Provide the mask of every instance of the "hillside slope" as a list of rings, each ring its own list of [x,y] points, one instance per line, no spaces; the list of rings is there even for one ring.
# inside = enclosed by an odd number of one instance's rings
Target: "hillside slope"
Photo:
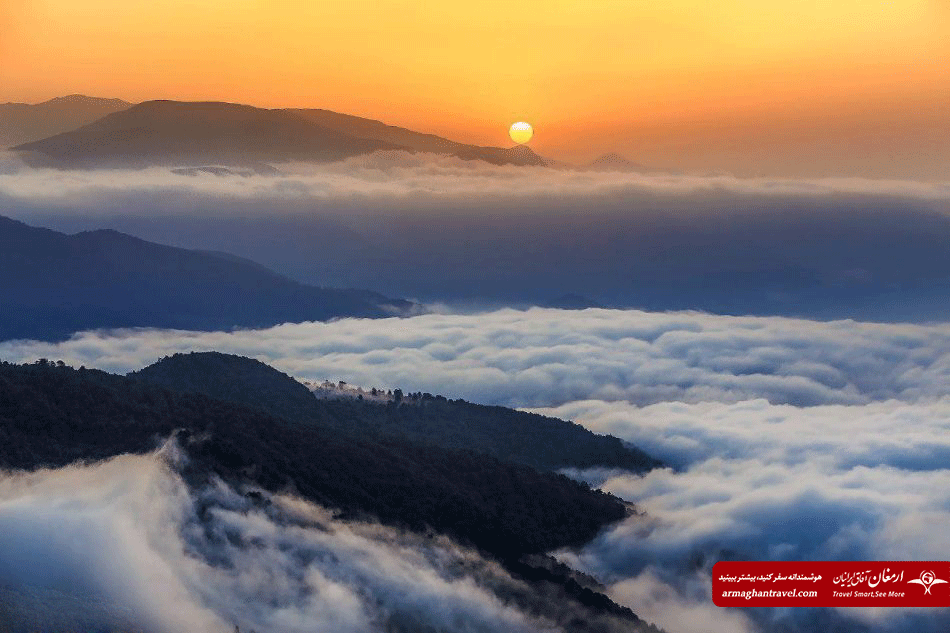
[[[239,104],[216,102],[147,101],[112,113],[81,127],[16,145],[15,150],[30,164],[63,168],[141,168],[151,166],[212,169],[212,173],[222,173],[220,166],[252,168],[262,173],[273,173],[273,166],[288,161],[329,162],[381,150],[401,150],[449,154],[468,160],[481,160],[500,165],[544,165],[546,161],[526,147],[503,148],[469,145],[359,117],[322,110],[294,109],[265,109]]]
[[[117,99],[107,99],[77,95],[71,95],[52,99],[38,104],[14,103],[0,104],[0,151],[17,145],[38,140],[75,129],[93,122],[107,115],[131,107],[130,103]]]
[[[33,365],[0,364],[0,468],[29,470],[44,466],[62,466],[78,460],[98,460],[125,453],[145,453],[156,449],[156,441],[178,432],[194,464],[231,482],[249,481],[276,493],[290,485],[308,500],[341,511],[344,516],[372,516],[386,523],[415,530],[434,529],[499,556],[539,552],[589,541],[605,524],[627,517],[628,507],[616,498],[559,475],[543,473],[468,451],[452,451],[395,440],[373,441],[317,425],[290,422],[257,410],[194,394],[179,394],[135,379],[41,362]]]
[[[286,419],[317,424],[367,438],[407,439],[416,444],[437,446],[446,449],[473,450],[506,461],[544,470],[601,467],[644,472],[662,464],[638,448],[626,445],[616,437],[595,434],[576,423],[497,406],[485,406],[421,393],[389,404],[355,400],[323,400],[315,398],[303,384],[257,360],[214,352],[173,355],[129,375],[134,378],[180,392],[192,392],[259,409]]]
[[[546,161],[525,146],[518,146],[511,148],[477,146],[452,141],[436,135],[418,132],[397,126],[388,125],[380,121],[319,109],[295,109],[291,111],[307,120],[357,137],[387,142],[415,151],[453,155],[468,160],[480,160],[499,165],[545,165]]]
[[[154,327],[206,330],[268,326],[290,321],[322,320],[344,316],[378,317],[400,312],[411,304],[366,291],[328,289],[301,284],[240,258],[165,246],[106,229],[70,235],[34,227],[0,216],[0,340],[18,338],[60,339],[85,328]]]
[[[294,160],[307,161],[334,161],[374,151],[401,148],[391,143],[356,137],[312,123],[290,111],[261,109],[237,104],[210,102],[149,101],[109,115],[85,126],[44,139],[19,145],[14,149],[27,155],[42,155],[54,166],[71,168],[223,165],[256,167],[270,163]]]

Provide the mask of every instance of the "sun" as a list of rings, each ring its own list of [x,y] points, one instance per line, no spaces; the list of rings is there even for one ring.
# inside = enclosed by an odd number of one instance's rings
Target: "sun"
[[[517,122],[512,124],[509,130],[509,134],[512,140],[519,144],[523,144],[529,141],[533,135],[533,128],[529,123],[523,122]]]

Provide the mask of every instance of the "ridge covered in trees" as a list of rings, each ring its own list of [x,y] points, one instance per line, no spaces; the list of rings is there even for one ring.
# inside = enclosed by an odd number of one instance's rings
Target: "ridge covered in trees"
[[[387,524],[418,530],[432,529],[502,558],[585,543],[607,524],[625,518],[631,510],[621,500],[558,474],[542,472],[471,451],[425,446],[394,438],[368,439],[321,425],[289,421],[266,412],[197,394],[179,393],[142,381],[94,370],[77,369],[45,363],[30,365],[0,364],[0,468],[30,470],[45,466],[56,467],[82,460],[95,461],[126,453],[141,454],[155,450],[161,441],[177,432],[193,463],[227,481],[252,483],[272,492],[293,489],[311,501],[338,510],[342,517],[374,517]]]
[[[398,397],[385,404],[370,400],[346,399],[318,399],[300,382],[257,360],[214,352],[194,352],[167,357],[129,376],[176,391],[200,393],[219,399],[257,408],[292,421],[317,424],[369,438],[409,440],[414,443],[483,453],[505,461],[529,466],[541,470],[601,467],[643,472],[663,464],[637,448],[626,444],[616,437],[596,434],[575,423],[498,406],[487,406],[420,393],[411,397]]]

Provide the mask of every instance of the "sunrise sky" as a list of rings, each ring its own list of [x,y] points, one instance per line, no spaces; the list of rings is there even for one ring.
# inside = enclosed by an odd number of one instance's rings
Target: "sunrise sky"
[[[950,0],[665,0],[554,0],[457,2],[266,0],[166,0],[160,3],[119,0],[0,0],[0,101],[36,102],[72,92],[138,101],[159,98],[239,101],[267,107],[320,107],[370,117],[479,144],[510,145],[508,125],[527,120],[536,130],[530,146],[540,153],[565,160],[587,160],[605,151],[618,150],[635,160],[656,165],[744,171],[833,172],[843,166],[866,175],[906,175],[950,179],[946,153],[950,146]]]

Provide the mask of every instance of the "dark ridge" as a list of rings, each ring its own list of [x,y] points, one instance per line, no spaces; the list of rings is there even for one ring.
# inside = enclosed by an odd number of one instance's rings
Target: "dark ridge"
[[[258,360],[216,352],[193,352],[186,354],[175,354],[135,372],[129,373],[129,377],[177,392],[186,393],[200,393],[215,399],[255,408],[289,420],[313,419],[312,413],[318,403],[312,392],[304,385],[290,376]]]
[[[244,105],[214,102],[148,101],[111,114],[77,129],[14,147],[17,151],[44,155],[55,166],[70,168],[168,166],[246,166],[294,160],[323,162],[340,160],[353,156],[380,150],[404,149],[391,143],[355,137],[311,122],[290,111],[262,109]]]
[[[233,256],[160,245],[111,230],[92,231],[71,235],[34,227],[0,216],[0,340],[16,338],[59,340],[84,329],[134,327],[156,327],[195,330],[225,330],[237,327],[267,327],[281,323],[320,320],[346,316],[365,317],[391,316],[410,309],[413,304],[368,291],[320,288],[293,281],[253,262]]]
[[[384,523],[418,531],[435,530],[503,559],[584,544],[605,526],[628,516],[630,509],[623,501],[563,476],[505,462],[475,452],[424,446],[393,438],[373,440],[319,425],[290,422],[262,411],[194,394],[182,394],[137,380],[95,370],[75,369],[42,361],[32,365],[0,364],[0,468],[25,470],[62,466],[78,461],[95,461],[126,453],[141,454],[154,450],[161,441],[177,432],[192,461],[203,471],[236,483],[249,482],[275,492],[292,489],[313,502],[338,510],[342,517],[375,517]]]
[[[480,160],[499,165],[545,165],[546,161],[526,147],[506,148],[469,145],[359,117],[319,109],[265,109],[239,104],[216,102],[148,101],[137,105],[116,107],[100,119],[84,120],[82,124],[56,129],[58,133],[40,136],[29,135],[13,147],[31,164],[70,168],[171,166],[183,175],[244,173],[226,167],[244,167],[258,173],[274,173],[271,164],[295,160],[315,162],[339,161],[350,157],[382,150],[399,150],[443,153],[469,160]]]
[[[616,437],[596,434],[575,423],[498,406],[484,406],[422,393],[408,394],[398,402],[381,403],[354,399],[324,400],[315,398],[306,387],[294,379],[257,360],[214,352],[174,354],[129,376],[176,391],[200,393],[214,398],[254,407],[289,420],[316,424],[365,437],[402,439],[449,449],[474,450],[508,462],[526,465],[541,470],[602,467],[644,472],[662,464],[638,448],[628,446]]]

